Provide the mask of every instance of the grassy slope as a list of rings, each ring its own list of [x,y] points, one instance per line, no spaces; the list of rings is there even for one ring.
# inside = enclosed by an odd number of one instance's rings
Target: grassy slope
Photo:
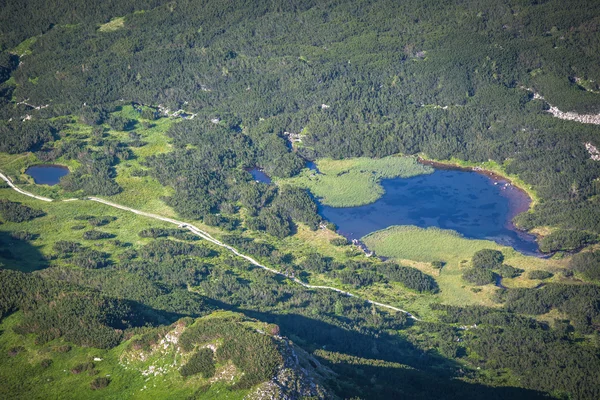
[[[77,216],[113,216],[118,219],[95,229],[114,234],[119,241],[137,246],[149,241],[138,237],[138,232],[145,228],[156,227],[174,228],[173,225],[145,218],[91,201],[54,202],[48,203],[36,200],[19,194],[10,189],[0,189],[0,198],[19,202],[33,208],[43,210],[47,215],[27,222],[17,223],[5,223],[0,226],[0,232],[26,231],[35,234],[39,234],[38,238],[29,243],[39,251],[39,256],[49,256],[53,253],[52,246],[57,240],[67,240],[79,242],[86,246],[110,253],[114,257],[126,249],[123,247],[117,246],[110,240],[89,241],[82,239],[83,232],[94,228],[85,221],[80,221],[73,219]],[[46,263],[38,257],[33,258],[31,254],[23,254],[19,252],[19,247],[11,247],[11,252],[16,256],[16,260],[8,260],[0,258],[0,262],[11,268],[17,268],[26,271],[38,269]],[[79,230],[73,230],[72,226],[82,225],[86,228]]]
[[[68,352],[57,351],[58,347],[66,343],[59,339],[42,345],[36,344],[34,335],[22,336],[15,334],[12,329],[21,320],[21,313],[16,313],[4,320],[0,325],[0,331],[4,331],[0,338],[0,397],[8,399],[47,399],[51,398],[72,399],[145,399],[156,398],[187,399],[200,387],[209,383],[207,379],[195,376],[185,379],[180,376],[178,369],[182,363],[181,356],[172,345],[167,348],[156,349],[152,352],[145,352],[143,361],[138,353],[129,349],[129,344],[136,336],[113,349],[105,350],[75,346]],[[229,391],[228,385],[217,380],[202,396],[203,399],[241,399],[250,392],[246,390]],[[86,372],[75,374],[70,371],[77,365],[85,362],[93,362],[98,374],[91,376]],[[90,384],[95,377],[109,377],[111,381],[106,388],[94,391],[90,389]],[[151,366],[162,367],[167,373],[149,374],[143,375],[142,371],[148,371]],[[22,346],[26,350],[13,357],[8,354],[9,350],[16,346]],[[40,364],[43,359],[52,359],[51,367],[43,368]],[[232,370],[230,365],[217,366],[217,377],[223,370]],[[209,317],[214,318],[227,317],[228,313],[220,313]],[[103,361],[93,361],[99,357]]]
[[[373,203],[385,193],[379,182],[382,178],[409,177],[432,172],[431,168],[420,165],[414,157],[407,157],[391,156],[380,159],[356,158],[342,160],[322,159],[317,161],[318,172],[306,169],[297,177],[279,180],[280,183],[287,183],[307,188],[317,197],[321,198],[323,204],[336,207],[350,207]]]
[[[175,216],[174,211],[160,200],[160,197],[172,195],[174,191],[170,188],[164,187],[155,179],[149,176],[141,177],[132,176],[132,171],[144,169],[141,165],[146,158],[153,155],[169,152],[172,147],[170,140],[165,133],[175,120],[164,118],[154,121],[145,121],[140,118],[139,114],[135,112],[131,106],[127,106],[119,113],[124,117],[150,123],[151,127],[145,129],[138,127],[135,132],[142,135],[141,140],[147,143],[143,146],[138,148],[131,148],[134,154],[134,158],[123,162],[116,166],[117,174],[116,182],[123,188],[123,192],[110,199],[114,201],[135,208],[150,212],[162,213],[162,215]],[[129,133],[110,130],[109,135],[124,142],[128,141]]]

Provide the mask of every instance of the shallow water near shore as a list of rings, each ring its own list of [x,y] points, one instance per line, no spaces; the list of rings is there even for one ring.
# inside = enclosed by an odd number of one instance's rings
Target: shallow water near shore
[[[66,167],[58,165],[37,165],[28,168],[25,173],[33,178],[36,184],[56,185],[60,182],[60,178],[69,174],[69,169]]]
[[[509,246],[524,254],[539,255],[539,251],[535,236],[519,231],[512,222],[514,216],[527,210],[530,204],[530,200],[526,193],[506,181],[494,179],[478,172],[448,169],[436,169],[435,173],[408,178],[383,179],[381,183],[386,193],[374,203],[358,207],[338,208],[319,205],[319,212],[323,217],[337,225],[339,233],[350,239],[358,239],[370,233],[395,225],[413,225],[424,228],[435,227],[454,230],[467,238],[492,240],[499,244]]]

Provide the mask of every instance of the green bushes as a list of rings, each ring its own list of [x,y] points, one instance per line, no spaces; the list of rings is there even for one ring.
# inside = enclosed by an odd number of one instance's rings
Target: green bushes
[[[123,117],[119,115],[111,114],[107,121],[107,122],[113,130],[122,131],[129,131],[133,129],[138,121]]]
[[[93,380],[90,384],[90,388],[93,390],[99,390],[104,388],[108,386],[110,382],[110,379],[106,377],[98,377]]]
[[[525,272],[521,269],[515,268],[511,266],[506,264],[502,264],[497,270],[497,271],[501,277],[506,278],[514,278],[518,276],[523,272]]]
[[[14,222],[18,223],[28,221],[46,214],[41,210],[34,209],[17,202],[13,202],[8,200],[0,199],[0,213],[5,220],[10,222]]]
[[[433,268],[440,270],[443,268],[446,263],[443,261],[433,261],[431,264]]]
[[[585,333],[589,333],[593,331],[593,327],[600,322],[600,287],[595,285],[576,285],[554,284],[549,283],[540,289],[513,289],[508,291],[503,299],[506,301],[506,308],[511,312],[539,315],[544,314],[555,308],[568,315],[571,322],[575,328]]]
[[[175,229],[153,228],[148,228],[150,229],[145,229],[139,232],[138,235],[143,238],[153,238],[168,237],[170,236],[182,240],[195,241],[201,239],[197,236],[188,231],[183,229]]]
[[[53,249],[62,256],[67,256],[73,253],[80,251],[83,247],[78,243],[69,241],[59,240],[53,245]]]
[[[91,249],[83,249],[71,258],[69,260],[70,263],[78,267],[88,269],[93,269],[104,268],[110,264],[107,253],[106,253]]]
[[[48,121],[16,121],[8,122],[0,121],[0,151],[12,154],[22,153],[28,151],[32,151],[39,150],[43,144],[52,140],[57,131],[53,124]]]
[[[478,251],[473,255],[472,262],[472,267],[479,269],[496,269],[500,267],[504,259],[504,255],[500,251],[488,249],[483,249]]]
[[[58,252],[57,256],[62,259],[68,260],[68,262],[81,268],[92,269],[104,268],[110,264],[109,258],[109,254],[82,246],[79,243],[67,241],[56,241],[53,247],[54,251]]]
[[[33,310],[25,313],[23,321],[15,328],[16,332],[22,334],[36,334],[36,341],[41,344],[60,337],[81,346],[87,346],[99,348],[110,348],[116,346],[122,338],[122,330],[128,325],[127,321],[132,319],[130,306],[124,302],[105,298],[92,294],[84,295],[69,293],[46,304],[41,304]]]
[[[381,275],[372,271],[364,271],[358,272],[345,269],[338,272],[334,272],[333,276],[339,279],[343,284],[347,284],[352,285],[357,288],[370,285],[374,283],[382,280]]]
[[[330,240],[330,243],[335,246],[343,246],[348,244],[348,240],[345,238],[335,238]]]
[[[385,263],[378,266],[377,269],[383,276],[391,281],[399,282],[409,289],[419,292],[429,292],[434,293],[438,291],[438,286],[435,279],[413,267],[401,266],[395,264]]]
[[[215,373],[214,352],[209,348],[202,348],[192,355],[185,365],[181,367],[180,374],[185,377],[200,374],[204,378],[211,378]]]
[[[304,223],[312,230],[316,230],[321,220],[318,214],[316,205],[305,190],[287,185],[283,185],[278,191],[268,207],[263,207],[259,212],[257,218],[249,221],[248,228],[256,230],[263,230],[272,235],[281,238],[288,236],[293,232],[294,225],[294,221]]]
[[[580,272],[585,278],[592,280],[600,280],[600,251],[593,252],[580,253],[573,256],[569,264],[570,267],[576,271]]]
[[[80,374],[84,372],[87,372],[91,374],[95,371],[95,364],[91,362],[85,362],[87,363],[82,363],[78,364],[70,370],[72,374]]]
[[[504,256],[500,251],[488,249],[482,249],[474,254],[472,261],[472,268],[463,273],[463,279],[475,285],[484,285],[494,283],[498,276],[505,278],[514,278],[520,275],[524,271],[521,269],[515,268],[509,265],[503,264]]]
[[[309,253],[304,259],[301,263],[301,267],[309,271],[320,273],[326,272],[330,270],[331,259],[322,256],[317,253]]]
[[[222,339],[223,343],[217,350],[216,355],[217,361],[222,362],[230,360],[244,373],[241,379],[234,387],[239,388],[248,388],[271,378],[283,360],[276,345],[271,337],[257,332],[243,326],[234,319],[210,319],[208,320],[200,320],[184,331],[180,337],[181,346],[186,351],[192,351],[195,346],[217,339]],[[212,357],[212,351],[203,348],[209,352],[204,352],[193,365],[203,363],[205,371],[210,371],[208,356]],[[196,370],[192,367],[191,371]]]
[[[495,278],[496,276],[492,270],[486,269],[471,268],[464,272],[462,276],[466,281],[478,286],[490,284],[495,282]]]
[[[114,235],[109,233],[96,230],[90,230],[83,233],[83,239],[88,240],[97,240],[110,238],[114,237]]]
[[[542,270],[533,270],[528,273],[528,279],[544,280],[552,277],[553,275],[552,273]]]
[[[95,227],[104,226],[117,219],[114,217],[107,216],[103,216],[101,217],[94,217],[90,218],[87,220],[89,224]]]
[[[117,194],[122,190],[118,184],[113,180],[116,175],[113,166],[118,162],[120,158],[125,159],[129,157],[129,152],[118,145],[113,146],[109,144],[104,144],[102,153],[88,148],[74,148],[72,153],[70,152],[63,155],[66,159],[75,159],[82,165],[61,179],[60,184],[65,190],[74,192],[81,191],[86,195],[101,195],[108,196]],[[55,155],[57,157],[67,150],[61,147],[59,152]]]
[[[245,253],[248,253],[255,256],[264,257],[268,257],[274,252],[274,247],[268,243],[260,242],[247,238],[240,236],[233,235],[229,235],[222,238],[228,244],[237,248]]]
[[[185,255],[205,258],[206,257],[212,257],[216,255],[216,252],[207,247],[203,244],[194,244],[170,240],[160,239],[162,240],[156,240],[141,248],[138,252],[138,256],[147,260],[162,261],[164,258]]]
[[[574,230],[558,230],[542,238],[539,242],[540,250],[544,252],[563,251],[571,251],[579,249],[589,244],[596,243],[598,239],[597,235],[593,235],[588,233]]]
[[[34,234],[26,231],[14,231],[16,232],[12,232],[10,236],[14,239],[19,240],[29,241],[37,239],[39,236],[38,234]]]

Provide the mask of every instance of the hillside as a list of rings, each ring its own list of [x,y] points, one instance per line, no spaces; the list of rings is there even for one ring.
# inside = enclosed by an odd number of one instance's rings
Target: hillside
[[[0,398],[246,398],[475,399],[600,399],[600,123],[600,3],[588,0],[344,1],[141,0],[103,1],[6,0],[0,10],[0,356]],[[420,179],[457,166],[464,172],[483,175],[490,191],[512,186],[528,201],[502,224],[518,234],[531,234],[538,253],[524,254],[487,236],[466,238],[453,230],[402,224],[374,229],[359,242],[324,217],[323,207],[369,206],[385,199],[384,179]],[[49,184],[39,182],[30,167],[61,175]],[[487,209],[495,204],[476,202],[478,193],[466,193],[467,205]],[[432,194],[423,190],[416,201],[426,204]]]
[[[0,392],[4,398],[26,399],[56,397],[67,399],[94,398],[214,398],[285,399],[316,398],[333,398],[322,386],[322,379],[332,377],[332,372],[292,343],[273,332],[278,327],[247,318],[240,314],[220,312],[196,319],[187,318],[159,328],[141,327],[126,333],[127,339],[115,347],[104,349],[92,348],[57,339],[45,342],[38,338],[23,338],[14,333],[26,319],[20,312],[2,321],[2,328],[5,332],[0,339],[3,386]]]

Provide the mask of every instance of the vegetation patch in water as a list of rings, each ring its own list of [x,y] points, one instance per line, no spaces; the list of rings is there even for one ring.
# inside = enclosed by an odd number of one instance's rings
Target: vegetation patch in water
[[[364,157],[341,160],[321,159],[316,162],[318,170],[305,169],[299,176],[283,180],[283,182],[307,188],[317,197],[319,197],[322,204],[337,207],[353,207],[372,203],[379,199],[384,193],[384,189],[379,183],[381,179],[401,177],[405,178],[434,172],[433,168],[419,164],[415,157],[405,157],[392,156],[379,159],[372,159]]]

